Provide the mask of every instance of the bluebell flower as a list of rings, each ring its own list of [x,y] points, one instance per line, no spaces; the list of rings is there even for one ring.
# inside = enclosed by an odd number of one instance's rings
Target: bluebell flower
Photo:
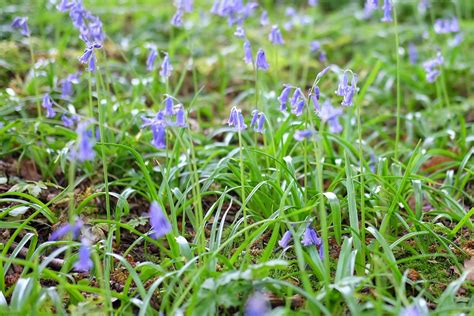
[[[65,0],[61,0],[61,1],[56,7],[58,11],[62,12],[66,12],[70,10],[75,4],[75,2],[73,1]]]
[[[294,92],[290,102],[292,107],[294,107],[299,99],[299,98],[303,96],[302,92],[300,88],[296,88]]]
[[[93,149],[94,144],[94,140],[91,135],[90,131],[87,128],[88,124],[85,122],[80,122],[77,127],[76,132],[78,138],[76,148],[72,153],[73,158],[75,158],[82,162],[89,160],[93,160],[95,156],[95,153]]]
[[[63,225],[56,230],[52,233],[49,239],[51,241],[56,241],[65,237],[68,233],[72,233],[72,239],[76,239],[79,235],[82,227],[83,225],[83,221],[78,218],[77,218],[75,223],[76,224],[72,225],[69,223]]]
[[[305,100],[304,99],[300,99],[298,103],[292,109],[292,113],[296,115],[297,116],[301,116],[303,113],[304,108],[305,104]]]
[[[309,226],[308,226],[305,231],[303,235],[302,244],[305,246],[310,246],[312,245],[319,246],[322,244],[322,240],[319,237],[316,231]]]
[[[320,42],[316,40],[315,41],[311,41],[310,46],[310,51],[311,53],[315,53],[320,50],[321,46]]]
[[[312,7],[316,6],[318,4],[318,0],[308,0],[308,5]]]
[[[324,51],[320,51],[319,56],[319,61],[323,63],[327,61],[327,57],[325,52]]]
[[[279,97],[278,96],[278,100],[280,103],[280,111],[286,111],[287,107],[288,100],[290,92],[291,92],[292,88],[290,85],[284,84],[284,87]]]
[[[235,126],[238,131],[241,131],[246,129],[247,128],[247,124],[246,126],[243,115],[241,111],[239,110],[238,109],[237,116],[237,122]]]
[[[392,16],[392,7],[391,0],[384,0],[384,3],[382,8],[384,12],[383,18],[380,20],[383,22],[391,22],[393,21]]]
[[[291,232],[288,230],[287,230],[282,237],[278,242],[278,245],[282,248],[286,248],[291,240],[292,236]]]
[[[183,107],[182,105],[178,105],[176,112],[176,121],[175,125],[179,127],[187,127],[185,116],[185,112]]]
[[[164,58],[161,66],[160,75],[163,81],[166,81],[171,75],[173,68],[170,62],[169,58],[168,53],[165,53],[165,57]]]
[[[366,17],[370,17],[374,11],[378,9],[378,0],[366,0],[365,7],[364,6],[365,11],[365,15]]]
[[[193,0],[175,0],[175,6],[180,9],[184,10],[186,12],[192,12],[193,8]]]
[[[180,8],[178,8],[175,13],[173,17],[172,16],[171,24],[176,27],[181,27],[183,24],[183,15],[184,13],[182,9]]]
[[[297,141],[302,141],[312,136],[313,133],[314,132],[308,129],[306,130],[298,130],[294,132],[293,138]]]
[[[346,94],[345,94],[343,99],[341,103],[342,106],[352,106],[353,104],[353,97],[357,89],[354,77],[353,78],[352,80],[353,82],[350,87],[346,90]]]
[[[269,35],[269,39],[273,45],[283,45],[284,43],[281,32],[277,25],[273,25],[272,28],[271,32]]]
[[[423,64],[423,68],[425,69],[427,81],[431,83],[435,81],[437,81],[436,80],[440,74],[441,67],[444,63],[444,59],[440,52],[437,52],[437,57],[426,61]]]
[[[153,138],[151,144],[158,149],[166,149],[166,129],[164,124],[153,124],[155,125],[151,125],[151,127]]]
[[[173,99],[172,97],[167,95],[164,102],[165,106],[164,115],[169,116],[174,115],[175,113],[174,108],[174,104]]]
[[[417,63],[418,59],[418,55],[416,47],[414,44],[415,43],[410,42],[408,46],[408,54],[410,63],[414,65],[415,64]]]
[[[259,49],[256,56],[256,65],[257,69],[267,70],[269,69],[269,65],[266,59],[265,52],[261,49]]]
[[[256,292],[250,296],[247,301],[245,307],[244,312],[244,316],[264,316],[269,315],[270,309],[271,311],[270,305],[267,299],[263,294],[259,292]]]
[[[43,96],[42,101],[42,107],[47,110],[46,117],[49,118],[53,118],[56,114],[52,107],[53,105],[52,100],[49,94],[47,93]]]
[[[323,77],[326,73],[330,70],[331,66],[327,66],[327,67],[322,70],[322,71],[317,74],[316,81]]]
[[[319,249],[318,253],[321,260],[325,259],[324,258],[324,244],[321,242],[320,246],[319,244]]]
[[[251,114],[252,115],[251,124],[250,122],[250,127],[252,127],[256,125],[258,118],[258,114],[259,116],[258,110],[253,110]]]
[[[322,122],[326,123],[327,122],[331,133],[338,133],[342,131],[342,127],[339,122],[339,117],[343,114],[343,110],[342,109],[333,107],[329,99],[327,99],[324,103],[320,110],[317,114],[320,118]]]
[[[250,43],[247,39],[244,43],[243,48],[244,46],[244,62],[247,64],[251,64],[253,63],[253,59],[251,47]]]
[[[164,236],[170,232],[172,228],[170,223],[163,211],[160,205],[155,201],[153,201],[150,206],[149,214],[150,218],[150,224],[153,232],[152,237],[158,239]]]
[[[238,118],[237,109],[235,106],[231,108],[231,110],[227,124],[230,126],[235,126],[237,124]]]
[[[88,272],[93,267],[93,263],[91,259],[90,243],[89,245],[89,243],[84,237],[81,242],[81,245],[79,249],[78,255],[78,259],[75,264],[74,266],[75,270],[83,272]]]
[[[263,133],[264,123],[265,125],[266,118],[265,114],[262,112],[260,112],[259,115],[257,126],[256,125],[255,131],[259,133]]]
[[[64,98],[70,98],[72,97],[74,92],[73,89],[73,84],[77,84],[79,82],[80,72],[76,72],[67,76],[65,79],[61,80],[61,97]]]
[[[260,17],[260,24],[261,26],[265,26],[269,24],[269,20],[267,11],[265,10],[263,10]]]
[[[72,127],[74,126],[74,122],[79,120],[78,119],[77,116],[71,115],[73,116],[69,117],[65,114],[64,113],[61,117],[61,121],[62,120],[65,127]]]
[[[425,14],[430,5],[429,0],[420,0],[418,6],[418,11],[423,15]]]
[[[310,94],[310,100],[312,101],[314,108],[315,112],[317,113],[321,111],[319,104],[319,98],[315,92],[314,92]]]
[[[236,31],[235,29],[234,35],[238,38],[244,39],[246,37],[245,32],[245,31],[241,26],[237,26]]]
[[[149,54],[146,63],[146,67],[147,71],[153,71],[154,66],[156,59],[158,55],[157,50],[155,47],[150,47],[149,50]]]
[[[98,43],[91,43],[85,50],[83,54],[79,59],[79,61],[83,64],[89,63],[88,64],[88,70],[92,72],[96,72],[96,58],[95,49],[99,49],[103,46],[102,45]]]
[[[25,36],[28,37],[30,36],[30,32],[28,26],[28,18],[26,17],[15,17],[12,22],[11,25],[12,28],[16,29],[20,29],[20,33]]]
[[[457,18],[455,17],[454,17],[450,19],[437,19],[434,24],[434,29],[435,33],[440,34],[456,33],[460,31],[459,23]]]
[[[336,95],[340,96],[344,96],[345,95],[348,88],[348,79],[347,72],[344,72],[343,77],[340,79],[337,90],[335,91]]]

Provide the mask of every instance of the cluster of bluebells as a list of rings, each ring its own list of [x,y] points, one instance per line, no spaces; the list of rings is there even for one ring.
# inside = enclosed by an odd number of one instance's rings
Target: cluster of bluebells
[[[278,26],[279,25],[274,25],[273,24],[272,29],[269,35],[269,39],[272,44],[277,45],[283,45],[284,43],[284,41],[280,30]]]
[[[183,24],[183,16],[185,12],[192,12],[193,8],[193,0],[175,0],[174,3],[175,8],[176,6],[176,11],[173,17],[172,16],[171,24],[176,27],[181,27]]]
[[[426,80],[431,83],[435,81],[439,76],[441,71],[441,67],[444,63],[444,59],[441,53],[442,52],[438,52],[436,57],[432,59],[428,60],[423,63],[423,67],[425,71],[426,75]]]
[[[305,25],[310,24],[311,20],[309,16],[305,16],[299,15],[294,7],[287,7],[285,11],[285,17],[286,21],[283,26],[285,30],[289,31],[293,29],[294,25],[298,24],[301,25]]]
[[[231,1],[227,0],[214,0],[214,2],[210,12],[216,15],[227,18],[229,25],[242,25],[245,20],[251,16],[252,16],[258,6],[258,2],[249,1],[244,4],[244,1],[240,0]]]
[[[262,112],[258,112],[258,110],[254,110],[253,112],[252,110],[252,117],[250,125],[250,127],[254,127],[254,130],[259,133],[263,133],[263,130],[266,119],[265,114]]]
[[[57,5],[57,9],[61,12],[68,12],[74,27],[80,32],[80,37],[86,44],[95,43],[93,42],[102,43],[105,39],[105,35],[103,31],[103,26],[101,21],[98,17],[93,15],[90,11],[86,10],[81,0],[61,0],[61,2]]]
[[[393,16],[392,18],[393,12],[392,13],[393,10],[391,0],[383,0],[383,4],[382,4],[381,8],[383,12],[383,16],[381,20],[383,22],[392,22],[393,20]],[[379,1],[377,0],[366,0],[365,7],[365,13],[366,17],[370,17],[374,11],[378,10],[379,8]]]
[[[84,237],[81,240],[81,244],[78,253],[78,259],[74,265],[74,268],[76,271],[87,272],[93,267],[93,263],[91,259],[91,249],[89,240]],[[61,239],[70,233],[73,240],[78,239],[84,224],[80,218],[76,218],[74,225],[69,223],[63,225],[51,234],[49,241],[56,241]]]
[[[79,31],[80,35],[79,37],[87,44],[83,54],[78,60],[83,64],[88,64],[88,70],[95,73],[96,67],[96,57],[95,50],[102,48],[102,44],[105,39],[105,35],[103,31],[103,26],[101,21],[98,17],[94,15],[83,6],[82,0],[63,0],[57,5],[57,9],[62,12],[68,12],[74,27]]]
[[[30,32],[28,26],[28,18],[26,17],[15,17],[11,24],[12,28],[17,29],[19,29],[22,35],[28,37],[30,36]]]
[[[256,56],[255,61],[255,67],[258,71],[258,69],[263,70],[268,70],[269,68],[270,67],[266,58],[266,55],[263,49],[259,49]],[[253,64],[254,62],[251,45],[249,41],[245,40],[243,45],[244,51],[244,62],[247,64]]]
[[[435,33],[440,34],[456,33],[460,31],[460,28],[458,20],[456,17],[454,17],[450,19],[437,19],[434,24],[434,29]]]
[[[306,247],[315,246],[318,248],[320,258],[323,259],[324,254],[324,250],[322,240],[318,235],[316,231],[308,225],[306,228],[302,237],[301,243]],[[292,234],[290,230],[287,230],[282,237],[278,242],[279,246],[284,249],[288,247],[292,239]]]
[[[349,71],[344,71],[343,75],[339,82],[337,90],[335,91],[336,95],[343,97],[343,99],[341,103],[342,106],[352,106],[353,104],[353,98],[355,94],[357,91],[357,76],[354,74],[352,74],[352,78],[350,86],[348,83],[348,75],[347,75]]]
[[[247,126],[245,123],[244,117],[241,111],[241,110],[234,106],[231,110],[227,124],[232,127],[233,127],[238,131],[246,130]]]
[[[154,118],[151,119],[146,117],[142,117],[143,122],[142,128],[149,126],[151,129],[153,137],[151,143],[155,148],[160,149],[166,149],[166,128],[170,126],[174,126],[178,127],[183,128],[187,127],[185,111],[182,104],[175,105],[173,97],[166,95],[164,102],[165,108],[157,113]],[[169,119],[174,116],[175,117],[174,121]]]
[[[56,114],[56,113],[52,107],[53,106],[53,102],[48,92],[43,96],[42,101],[42,106],[46,111],[46,117],[49,118],[53,118]]]
[[[164,57],[161,66],[159,74],[163,82],[167,81],[171,75],[173,70],[173,67],[170,61],[170,58],[167,52],[164,52]],[[148,57],[146,61],[146,67],[147,71],[151,72],[155,69],[154,68],[155,63],[158,56],[158,52],[156,47],[154,46],[150,46],[149,49],[149,53]]]

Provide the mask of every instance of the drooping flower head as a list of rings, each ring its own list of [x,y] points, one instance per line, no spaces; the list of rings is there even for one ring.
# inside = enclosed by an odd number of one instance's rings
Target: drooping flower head
[[[77,73],[69,74],[65,79],[61,80],[61,97],[64,98],[70,98],[72,97],[74,93],[73,88],[73,84],[75,84],[79,83],[80,72],[75,72]]]
[[[272,28],[271,32],[269,35],[269,40],[275,45],[283,45],[284,43],[282,35],[278,25],[273,25]]]
[[[410,42],[408,47],[408,51],[409,61],[412,65],[415,65],[417,63],[418,59],[418,55],[416,47],[414,43],[412,42]]]
[[[322,106],[320,110],[317,114],[320,118],[322,122],[326,123],[327,122],[331,133],[338,133],[342,131],[342,126],[339,122],[339,115],[340,117],[343,113],[343,109],[333,107],[329,99],[327,99]]]
[[[313,131],[308,129],[306,130],[298,130],[294,132],[293,138],[297,141],[302,141],[309,138],[313,135]]]
[[[91,132],[88,128],[88,123],[83,121],[78,124],[76,131],[77,137],[76,148],[72,152],[72,157],[82,162],[89,160],[93,160],[95,156],[95,153],[93,149],[94,143],[94,139]]]
[[[56,114],[52,107],[53,105],[52,100],[48,92],[43,96],[42,101],[42,107],[47,110],[46,117],[49,118],[53,118]]]
[[[244,43],[243,47],[244,49],[244,62],[247,64],[252,64],[253,62],[253,58],[252,54],[251,45],[249,41],[247,39]]]
[[[166,97],[164,101],[165,106],[164,115],[169,116],[173,115],[175,114],[174,107],[174,102],[172,97],[168,95],[166,95]]]
[[[87,70],[91,72],[95,72],[96,70],[96,56],[95,49],[99,49],[103,46],[99,43],[93,43],[88,46],[81,57],[79,57],[79,61],[83,64],[84,64],[88,63],[88,67]]]
[[[90,244],[87,239],[83,238],[81,242],[81,245],[79,249],[78,255],[78,259],[74,266],[75,270],[83,272],[88,272],[93,267],[93,263],[91,259],[91,255]]]
[[[55,231],[52,233],[49,239],[51,241],[56,241],[63,238],[65,236],[69,233],[72,233],[72,239],[75,239],[79,237],[80,232],[83,225],[83,221],[81,219],[77,218],[73,226],[69,223],[65,224],[60,227]]]
[[[287,108],[287,106],[289,95],[291,92],[292,88],[290,85],[284,84],[284,87],[279,97],[278,96],[278,100],[280,103],[280,111],[284,112]]]
[[[77,116],[74,115],[70,116],[70,117],[65,114],[64,113],[61,117],[61,121],[62,120],[65,127],[73,127],[75,122],[79,120]]]
[[[310,246],[312,245],[319,246],[322,244],[322,240],[319,237],[316,231],[309,226],[308,226],[305,231],[303,235],[302,244],[305,246]]]
[[[187,127],[185,115],[185,111],[182,105],[180,103],[177,107],[176,114],[176,121],[175,125],[179,127]]]
[[[366,17],[370,17],[374,11],[378,9],[378,0],[366,0],[365,7],[364,6],[365,11],[365,15]]]
[[[15,29],[20,29],[20,33],[24,36],[28,37],[30,36],[30,32],[28,26],[28,17],[15,17],[11,24],[11,27]]]
[[[287,230],[282,237],[278,242],[278,245],[282,248],[284,248],[288,247],[289,242],[291,241],[291,237],[292,237],[291,231]]]
[[[261,26],[265,26],[269,24],[269,20],[267,11],[265,10],[263,11],[262,12],[260,18],[260,24]]]
[[[257,125],[255,128],[255,131],[259,133],[263,133],[264,126],[266,119],[265,115],[262,111],[261,113],[260,111],[258,120]]]
[[[250,122],[250,127],[252,127],[256,125],[258,118],[258,114],[259,114],[258,110],[253,110],[251,114],[252,115],[251,124]]]
[[[269,65],[266,59],[265,52],[261,49],[259,49],[257,53],[256,60],[256,65],[257,69],[267,70],[269,69]]]
[[[296,104],[292,109],[292,113],[296,115],[297,116],[301,116],[303,113],[304,108],[306,103],[304,99],[299,99],[299,100]]]
[[[238,38],[245,39],[246,36],[245,31],[242,26],[237,26],[236,31],[235,29],[234,35]]]
[[[163,81],[166,81],[171,75],[171,73],[173,69],[172,65],[171,65],[168,53],[165,53],[165,57],[164,58],[161,66],[160,75]]]
[[[231,126],[235,127],[238,131],[244,130],[248,127],[245,123],[243,115],[240,109],[238,109],[234,106],[235,107],[232,107],[228,121],[228,125]]]
[[[171,24],[176,27],[181,27],[183,24],[183,16],[184,12],[183,9],[179,8],[178,8],[175,13],[173,17],[172,16]]]
[[[152,237],[158,239],[164,236],[170,232],[172,228],[171,225],[158,202],[153,201],[150,206],[149,214],[150,218],[150,224],[153,232]]]
[[[423,68],[425,69],[427,81],[431,83],[435,81],[437,79],[441,72],[441,68],[444,62],[444,59],[441,53],[442,52],[438,52],[436,57],[432,59],[428,60],[423,63]]]
[[[149,54],[146,63],[146,68],[149,72],[153,71],[154,65],[155,62],[158,55],[157,50],[155,47],[150,47],[149,50]]]
[[[383,22],[391,22],[393,21],[392,16],[392,7],[391,0],[384,0],[384,3],[382,8],[384,12],[383,17],[381,20]]]
[[[271,309],[270,310],[270,305],[267,299],[263,294],[259,292],[255,292],[255,293],[251,295],[248,299],[246,303],[244,312],[244,316],[264,316],[268,315]]]

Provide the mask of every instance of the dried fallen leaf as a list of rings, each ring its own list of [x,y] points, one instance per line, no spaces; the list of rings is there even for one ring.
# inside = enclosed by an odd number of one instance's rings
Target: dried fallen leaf
[[[474,257],[472,257],[468,260],[464,261],[464,268],[468,273],[467,280],[474,281]]]

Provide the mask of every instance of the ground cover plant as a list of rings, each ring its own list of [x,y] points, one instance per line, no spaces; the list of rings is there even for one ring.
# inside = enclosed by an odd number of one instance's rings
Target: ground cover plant
[[[5,1],[1,4],[0,57],[0,314],[156,315],[469,315],[474,311],[474,180],[474,99],[473,95],[474,3],[469,0],[278,1],[274,0],[169,0],[63,0]]]

